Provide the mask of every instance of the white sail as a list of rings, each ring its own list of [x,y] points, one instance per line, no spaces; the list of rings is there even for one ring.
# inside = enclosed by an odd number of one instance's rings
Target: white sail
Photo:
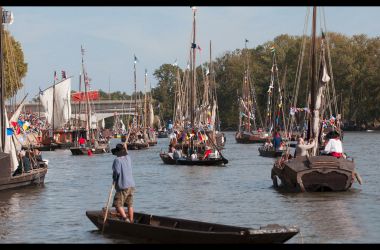
[[[49,124],[53,124],[53,108],[54,110],[54,129],[62,128],[70,120],[71,112],[71,78],[68,78],[56,84],[54,88],[52,87],[47,89],[40,94],[41,103],[45,110],[45,116]],[[55,93],[54,96],[54,109],[53,106],[53,93]]]
[[[6,153],[10,154],[12,171],[15,171],[18,166],[18,161],[16,151],[16,147],[14,141],[17,140],[14,134],[11,136],[6,136],[5,141],[4,149],[4,153]],[[22,102],[19,107],[13,115],[12,114],[11,121],[17,121],[21,110],[24,104],[24,102]],[[11,127],[11,125],[8,119],[7,115],[5,115],[5,122],[7,125],[7,126]],[[6,109],[4,106],[5,114],[7,114]]]
[[[149,127],[152,128],[153,128],[154,118],[154,112],[152,104],[150,102],[149,107],[150,112],[149,115]]]

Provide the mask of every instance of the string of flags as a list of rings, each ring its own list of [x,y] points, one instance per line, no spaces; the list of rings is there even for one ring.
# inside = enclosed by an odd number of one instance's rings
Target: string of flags
[[[305,112],[310,113],[310,109],[306,107],[305,108],[301,108],[291,107],[290,110],[290,115],[294,116],[296,113],[301,112]]]

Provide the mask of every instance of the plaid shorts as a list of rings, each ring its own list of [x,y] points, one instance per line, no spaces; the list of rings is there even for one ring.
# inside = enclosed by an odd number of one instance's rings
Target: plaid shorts
[[[132,187],[119,191],[116,192],[114,198],[113,203],[113,207],[133,207],[133,194],[135,190],[135,188],[133,187]]]

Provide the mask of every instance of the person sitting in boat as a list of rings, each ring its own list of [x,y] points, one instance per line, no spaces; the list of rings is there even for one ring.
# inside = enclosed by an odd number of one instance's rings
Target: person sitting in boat
[[[135,189],[135,184],[134,179],[132,173],[132,166],[131,159],[126,150],[123,144],[117,144],[116,147],[111,150],[112,154],[116,156],[113,162],[112,168],[113,172],[112,176],[116,191],[113,202],[113,206],[121,216],[124,221],[133,223],[133,217],[134,213],[133,208],[133,196]],[[128,210],[128,217],[125,212],[124,206],[127,206]]]
[[[78,141],[80,147],[83,148],[85,147],[86,140],[82,137],[80,137]]]
[[[173,159],[178,160],[176,159],[182,158],[182,150],[180,149],[174,149],[173,155]]]
[[[203,157],[202,160],[205,160],[209,158],[209,157],[212,152],[211,148],[208,146],[205,147],[205,152]]]
[[[280,134],[277,129],[274,133],[273,140],[273,145],[276,151],[279,150],[279,149],[281,145],[282,139]]]
[[[344,157],[342,144],[339,133],[335,131],[331,131],[333,132],[330,132],[328,138],[331,137],[325,147],[323,153],[338,158]]]
[[[37,162],[43,161],[41,151],[40,151],[36,148],[34,149],[33,150],[33,154]]]
[[[12,176],[14,176],[22,174],[23,172],[28,173],[32,170],[31,169],[30,161],[26,154],[25,150],[21,150],[19,153],[19,164],[17,168],[14,172]]]
[[[298,141],[296,148],[294,157],[305,156],[309,156],[309,152],[308,150],[313,148],[315,145],[315,141],[312,139],[309,140],[309,144],[305,144],[304,140],[301,136],[300,138],[299,136]]]
[[[267,138],[265,144],[264,142],[264,146],[267,150],[268,149],[273,147],[273,145],[269,138]]]

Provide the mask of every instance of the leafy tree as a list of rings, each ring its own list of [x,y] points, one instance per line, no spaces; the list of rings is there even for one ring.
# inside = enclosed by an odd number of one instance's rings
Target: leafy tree
[[[19,89],[23,88],[23,83],[20,81],[26,76],[28,64],[24,62],[24,56],[21,44],[17,41],[10,35],[8,31],[4,30],[3,37],[3,45],[4,67],[5,95],[5,98],[9,98],[15,95]]]

